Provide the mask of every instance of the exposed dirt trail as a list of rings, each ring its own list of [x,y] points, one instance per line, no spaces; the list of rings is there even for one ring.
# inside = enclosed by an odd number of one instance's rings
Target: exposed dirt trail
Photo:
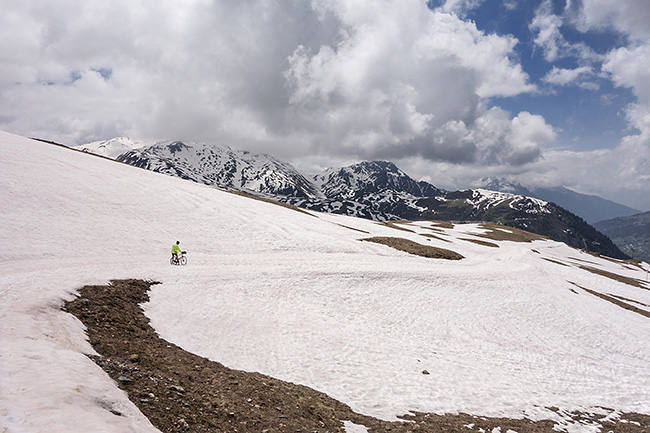
[[[148,301],[148,290],[153,283],[137,280],[118,280],[106,286],[85,286],[79,292],[79,297],[65,304],[64,309],[79,318],[86,326],[90,342],[99,355],[90,357],[107,372],[157,428],[163,432],[254,432],[258,433],[287,432],[344,432],[342,420],[364,425],[372,432],[491,432],[497,427],[503,433],[510,430],[520,433],[554,432],[555,422],[477,417],[465,414],[453,415],[417,414],[405,417],[403,422],[387,422],[355,413],[346,405],[310,388],[279,380],[257,373],[251,373],[230,369],[216,362],[194,355],[160,338],[152,328],[139,305]],[[601,431],[619,433],[635,433],[650,432],[650,415],[626,414],[617,423],[605,422]],[[583,414],[575,414],[575,418],[590,422],[597,421]],[[107,407],[116,416],[122,416],[117,410]]]

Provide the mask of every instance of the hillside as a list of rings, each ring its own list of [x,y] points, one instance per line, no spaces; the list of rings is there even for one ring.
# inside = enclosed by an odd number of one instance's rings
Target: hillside
[[[622,216],[628,216],[640,213],[640,211],[594,195],[581,194],[563,187],[546,188],[540,187],[526,187],[518,183],[495,178],[483,178],[480,183],[482,188],[495,191],[510,193],[537,198],[545,201],[554,203],[582,218],[589,224],[593,224],[600,221],[607,220]]]
[[[404,190],[384,186],[367,192],[355,193],[353,197],[347,199],[352,193],[340,197],[335,195],[326,199],[306,199],[282,198],[282,200],[308,209],[373,219],[440,220],[454,222],[492,222],[535,233],[567,244],[574,247],[616,258],[625,259],[629,258],[607,237],[588,224],[581,218],[555,204],[529,197],[478,189],[449,192],[438,191],[435,196],[427,197],[422,195],[416,196]]]
[[[389,161],[368,161],[326,171],[308,178],[300,173],[291,165],[269,155],[252,153],[212,144],[174,141],[162,141],[121,153],[115,158],[131,165],[213,186],[253,193],[312,210],[378,220],[427,220],[434,219],[447,221],[492,222],[530,231],[576,247],[615,258],[624,259],[629,258],[610,240],[580,218],[557,205],[519,195],[496,194],[488,190],[444,191],[424,181],[417,182]],[[122,138],[81,146],[77,148],[109,156],[118,152],[114,149],[136,147],[130,140]]]
[[[650,284],[645,281],[650,266],[602,258],[510,228],[481,224],[455,224],[427,221],[380,222],[290,208],[0,132],[0,187],[11,206],[2,207],[0,234],[12,253],[0,266],[0,351],[0,415],[6,431],[80,432],[157,432],[138,406],[155,397],[140,394],[132,402],[121,389],[146,369],[134,362],[139,339],[119,338],[119,359],[99,355],[105,348],[89,346],[85,325],[60,307],[77,297],[82,286],[98,288],[114,280],[156,281],[142,309],[157,336],[167,341],[160,350],[176,347],[203,359],[184,386],[187,396],[209,359],[235,371],[232,378],[223,370],[224,393],[211,394],[215,421],[247,406],[256,411],[254,395],[236,401],[229,392],[263,375],[306,388],[298,397],[321,393],[349,408],[354,414],[328,411],[327,425],[335,431],[364,432],[388,422],[395,431],[417,425],[420,431],[440,431],[442,425],[428,423],[441,414],[469,413],[454,424],[457,431],[479,431],[482,420],[472,421],[472,416],[490,417],[489,430],[532,432],[530,421],[550,420],[555,431],[590,432],[605,426],[639,433],[650,427],[650,400]],[[117,298],[93,312],[85,294],[78,302],[88,308],[89,324],[111,339],[109,313],[122,310]],[[178,239],[188,252],[189,264],[182,268],[169,266],[169,246]],[[412,247],[427,251],[451,251],[463,257],[458,260],[435,259],[410,253]],[[138,322],[123,320],[117,323],[135,336],[143,329]],[[198,414],[200,403],[176,397],[180,407]],[[100,368],[101,363],[120,369],[115,381]],[[168,377],[154,372],[146,380],[163,385]],[[318,424],[316,407],[305,406],[304,414]],[[415,424],[398,422],[403,415],[415,418]],[[270,431],[283,431],[281,417]],[[237,424],[238,431],[259,431]],[[216,429],[235,431],[225,423]],[[173,368],[161,362],[155,368]],[[170,396],[182,391],[168,388]]]
[[[621,217],[605,221],[598,222],[593,226],[609,237],[627,254],[636,259],[650,262],[650,212],[624,217]]]

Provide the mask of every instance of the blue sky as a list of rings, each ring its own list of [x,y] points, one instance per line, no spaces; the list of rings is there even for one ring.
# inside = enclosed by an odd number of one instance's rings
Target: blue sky
[[[579,58],[568,56],[552,62],[545,59],[544,50],[535,44],[535,32],[530,26],[542,2],[537,1],[522,1],[509,3],[484,1],[475,8],[466,12],[466,19],[474,21],[479,29],[487,33],[510,34],[519,40],[514,52],[531,82],[539,87],[539,92],[523,94],[507,98],[495,98],[493,104],[514,112],[526,110],[542,115],[558,131],[557,144],[570,149],[591,150],[610,147],[626,135],[627,124],[624,109],[636,99],[630,88],[616,87],[607,78],[591,77],[588,88],[577,86],[558,86],[550,84],[543,79],[555,68],[574,69],[583,66]],[[561,33],[569,43],[586,45],[596,53],[603,56],[613,49],[623,47],[628,43],[626,35],[608,28],[580,32],[568,23],[561,26]],[[567,7],[567,1],[553,1],[551,11],[561,15]],[[432,7],[440,7],[445,2],[429,2]]]
[[[531,186],[564,186],[585,194],[595,194],[643,210],[650,210],[650,4],[645,0],[289,0],[162,0],[154,3],[146,0],[60,0],[56,2],[0,0],[0,63],[0,130],[74,145],[126,135],[135,140],[172,139],[207,142],[276,155],[308,173],[367,160],[391,160],[411,176],[449,190],[477,186],[485,176],[499,177]]]

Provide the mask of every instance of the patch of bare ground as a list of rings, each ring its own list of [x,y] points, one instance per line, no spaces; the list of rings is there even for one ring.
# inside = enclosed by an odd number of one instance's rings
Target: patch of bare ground
[[[342,224],[337,224],[341,227],[351,230],[359,232],[366,234],[369,234],[369,232],[364,230],[352,227],[347,226]]]
[[[580,265],[579,267],[592,273],[603,276],[622,283],[632,286],[647,290],[650,290],[650,288],[646,287],[646,282],[636,279],[624,276],[611,272],[587,266]]]
[[[573,282],[570,283],[574,285],[585,291],[590,294],[600,298],[620,307],[625,309],[636,313],[646,317],[650,318],[650,312],[646,311],[628,303],[629,301],[627,299],[610,295],[603,294],[584,287],[577,284]]]
[[[454,224],[450,222],[433,220],[429,222],[432,224],[432,227],[437,228],[452,229],[454,228]]]
[[[385,221],[378,223],[380,224],[394,229],[412,233],[414,233],[414,231],[405,227],[403,227],[396,224],[407,224],[411,222],[412,221],[400,220],[396,220],[394,221]]]
[[[392,237],[373,237],[371,238],[360,239],[363,241],[372,242],[385,245],[408,253],[428,258],[454,260],[459,260],[464,258],[462,255],[453,251],[441,248],[431,246],[423,245],[407,239]]]
[[[596,253],[585,251],[589,254],[619,265],[629,270],[635,271],[639,270],[647,272],[646,270],[642,265],[643,262],[638,260],[633,259],[629,259],[623,260],[610,257],[606,256]]]
[[[595,413],[574,411],[568,412],[552,407],[548,409],[571,418],[575,422],[586,428],[586,430],[605,433],[624,433],[641,432],[645,433],[650,432],[650,416],[636,413],[620,413],[616,420],[612,419],[608,419],[601,413]],[[613,409],[601,407],[604,412],[614,413]]]
[[[451,240],[443,238],[442,237],[431,234],[419,234],[422,236],[428,238],[434,239],[445,242],[450,243],[451,243]]]
[[[481,223],[479,227],[489,231],[485,232],[487,233],[475,234],[473,235],[486,238],[493,240],[500,241],[529,242],[537,240],[544,240],[549,238],[546,237],[515,228],[488,223]]]
[[[607,256],[600,253],[595,252],[586,250],[580,250],[583,252],[594,257],[609,261],[628,268],[629,269],[635,269],[635,267],[640,267],[640,261],[633,259],[619,259]]]
[[[548,420],[535,422],[525,419],[489,418],[465,414],[443,415],[415,413],[402,417],[403,421],[389,422],[355,413],[346,405],[310,388],[279,380],[257,373],[244,372],[228,368],[219,363],[190,353],[158,337],[139,305],[148,301],[148,291],[154,283],[138,280],[116,280],[105,286],[87,286],[80,289],[78,298],[64,304],[63,309],[73,314],[86,326],[89,340],[98,355],[88,356],[106,372],[160,432],[227,432],[250,433],[344,432],[342,421],[348,420],[367,427],[371,433],[423,433],[495,431],[515,431],[519,433],[552,433],[557,424]],[[618,423],[598,421],[592,414],[572,414],[586,420],[590,416],[607,430],[616,433],[638,433],[650,431],[650,416],[635,414],[624,414]],[[123,416],[117,409],[106,407],[116,417]]]
[[[499,245],[489,242],[475,239],[465,238],[458,238],[461,240],[469,242],[488,247],[497,248],[499,248]]]
[[[569,257],[569,259],[577,262],[588,263],[593,265],[597,265],[597,263],[595,262],[582,259],[574,257]]]
[[[553,259],[547,258],[542,258],[543,260],[559,265],[567,267],[569,267],[569,265],[565,263]]]
[[[650,305],[647,304],[642,302],[627,298],[622,296],[611,294],[609,294],[613,297],[621,300],[626,302],[630,302],[635,304],[642,305],[642,306],[650,308]]]
[[[444,239],[439,237],[436,235],[441,235],[448,236],[446,232],[442,229],[438,229],[433,227],[421,227],[424,229],[432,232],[436,234],[435,235],[429,234],[420,234],[423,236],[427,236],[443,240]],[[447,241],[450,242],[452,241]]]

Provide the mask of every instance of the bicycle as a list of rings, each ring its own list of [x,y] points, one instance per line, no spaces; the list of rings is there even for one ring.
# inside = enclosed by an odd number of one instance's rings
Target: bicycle
[[[173,254],[170,260],[170,264],[173,265],[181,265],[183,266],[187,264],[186,251],[181,251],[180,255],[174,256]]]

